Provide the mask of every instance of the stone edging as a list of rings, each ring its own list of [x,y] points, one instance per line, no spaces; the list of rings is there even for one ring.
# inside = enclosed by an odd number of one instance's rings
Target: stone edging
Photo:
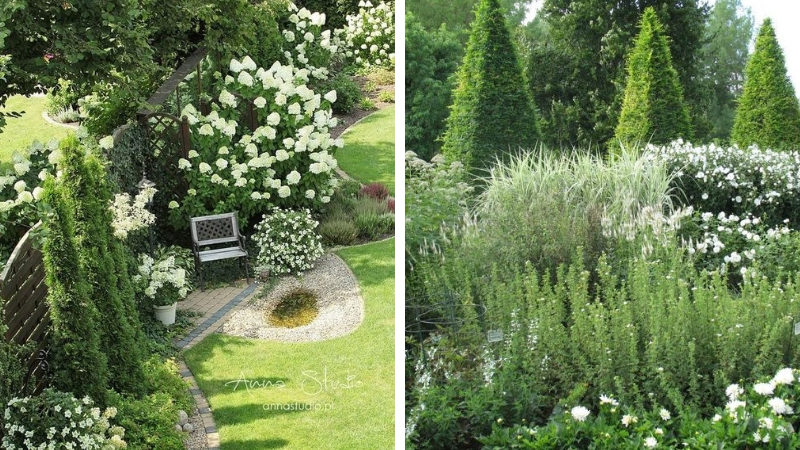
[[[43,111],[41,115],[43,119],[49,124],[55,126],[67,128],[74,130],[78,129],[80,125],[76,124],[61,123],[54,120],[48,115],[46,111]]]
[[[220,450],[220,437],[207,400],[198,385],[192,373],[184,361],[179,361],[179,371],[182,379],[189,384],[189,389],[203,423],[203,431],[206,436],[206,445],[209,450]],[[208,333],[218,329],[212,327],[223,319],[225,315],[253,293],[259,284],[255,282],[245,288],[230,301],[193,330],[184,338],[174,343],[179,349],[185,350],[193,346],[206,337]]]

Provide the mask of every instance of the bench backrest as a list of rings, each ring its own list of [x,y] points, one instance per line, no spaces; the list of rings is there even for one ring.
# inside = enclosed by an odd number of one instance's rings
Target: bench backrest
[[[222,214],[197,217],[191,218],[191,230],[193,242],[198,246],[204,246],[232,242],[239,242],[240,237],[237,217],[235,212]]]

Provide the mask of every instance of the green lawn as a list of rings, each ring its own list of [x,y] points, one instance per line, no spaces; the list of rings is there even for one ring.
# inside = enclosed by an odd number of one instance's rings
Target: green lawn
[[[340,168],[352,177],[362,183],[381,182],[389,188],[390,192],[394,193],[395,106],[391,106],[374,113],[367,117],[347,131],[343,136],[345,144],[343,148],[338,151],[336,155]]]
[[[15,150],[25,150],[35,139],[46,143],[52,139],[62,139],[71,131],[69,128],[51,125],[42,118],[42,113],[45,108],[46,98],[42,96],[34,97],[28,97],[17,95],[9,98],[4,106],[0,111],[6,113],[19,113],[21,117],[6,117],[7,123],[0,133],[0,162],[8,161]]]
[[[365,320],[354,333],[334,340],[303,344],[285,344],[213,334],[185,354],[186,361],[210,403],[224,449],[313,448],[318,449],[386,449],[394,447],[394,239],[343,249],[337,253],[349,264],[359,281],[365,303]],[[246,379],[251,381],[249,390],[241,382],[234,391],[235,380]],[[268,406],[276,404],[296,410],[270,410]],[[319,409],[315,410],[297,410],[297,404]]]

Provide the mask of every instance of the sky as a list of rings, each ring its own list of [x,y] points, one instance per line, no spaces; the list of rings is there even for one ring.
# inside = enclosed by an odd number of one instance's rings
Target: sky
[[[755,20],[754,38],[763,20],[769,16],[772,20],[778,41],[784,53],[788,74],[794,85],[796,94],[800,94],[800,26],[798,22],[800,18],[800,1],[796,0],[741,0],[742,5],[746,8],[750,8]],[[543,0],[532,0],[528,7],[528,19],[532,19],[541,6]],[[714,0],[708,2],[713,5]]]

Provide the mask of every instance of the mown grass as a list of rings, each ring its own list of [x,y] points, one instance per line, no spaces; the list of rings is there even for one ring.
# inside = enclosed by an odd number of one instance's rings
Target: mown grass
[[[46,122],[41,114],[45,110],[46,98],[42,96],[30,97],[16,95],[9,98],[4,107],[0,108],[0,112],[7,114],[14,114],[14,116],[6,116],[7,123],[0,132],[0,163],[10,161],[13,151],[26,149],[35,139],[46,143],[52,139],[62,139],[70,133],[70,128],[56,126]]]
[[[343,135],[345,146],[336,153],[340,168],[353,178],[362,183],[379,182],[385,185],[393,195],[394,191],[395,106],[392,106],[373,113],[351,128]]]
[[[284,448],[347,449],[393,448],[394,437],[394,239],[342,249],[338,254],[346,261],[357,277],[365,303],[365,320],[356,331],[344,337],[316,343],[287,344],[213,334],[185,354],[186,361],[210,403],[220,433],[222,449]]]

